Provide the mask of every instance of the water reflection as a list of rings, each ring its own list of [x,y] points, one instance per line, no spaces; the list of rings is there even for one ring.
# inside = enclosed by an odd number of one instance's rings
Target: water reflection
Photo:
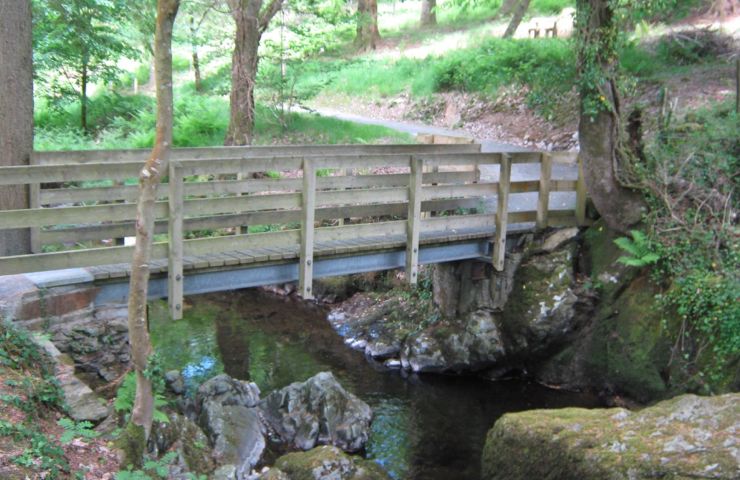
[[[166,319],[166,307],[161,302],[151,307],[152,338],[166,369],[177,368],[183,370],[190,388],[221,371],[257,383],[264,395],[295,381],[302,381],[321,371],[331,370],[343,386],[370,404],[374,411],[372,432],[366,455],[385,467],[394,478],[418,480],[478,479],[480,456],[486,432],[503,413],[533,408],[554,408],[574,405],[593,406],[597,403],[592,398],[548,390],[525,382],[489,382],[470,377],[416,376],[405,378],[398,372],[374,369],[361,353],[348,349],[325,320],[326,311],[320,307],[251,290],[237,292],[203,295],[188,298],[194,306],[186,311],[184,320],[173,322]]]

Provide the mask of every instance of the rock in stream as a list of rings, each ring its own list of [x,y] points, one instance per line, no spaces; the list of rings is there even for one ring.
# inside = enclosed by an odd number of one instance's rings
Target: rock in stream
[[[309,450],[320,444],[330,444],[349,452],[356,452],[363,448],[369,437],[372,413],[370,407],[364,402],[344,389],[337,381],[331,372],[321,372],[304,382],[297,382],[270,394],[260,403],[259,407],[265,421],[279,436],[285,443],[301,450]]]

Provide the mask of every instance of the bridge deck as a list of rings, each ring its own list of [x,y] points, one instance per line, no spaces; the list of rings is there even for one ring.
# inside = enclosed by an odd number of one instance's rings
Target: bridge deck
[[[227,269],[231,267],[246,266],[257,264],[295,260],[300,256],[299,245],[279,248],[261,248],[246,250],[238,250],[191,257],[183,257],[183,269],[187,272],[206,270]],[[315,243],[314,256],[318,258],[336,256],[350,256],[363,253],[405,249],[407,239],[405,235],[382,235],[362,238]],[[440,245],[479,239],[492,240],[496,229],[484,228],[467,228],[454,231],[441,231],[425,232],[420,235],[420,245]],[[130,263],[94,266],[87,269],[97,280],[121,279],[130,275]],[[167,273],[168,259],[156,259],[150,263],[150,272],[154,275]],[[524,224],[517,226],[510,226],[509,231],[523,232],[530,229],[531,225]]]

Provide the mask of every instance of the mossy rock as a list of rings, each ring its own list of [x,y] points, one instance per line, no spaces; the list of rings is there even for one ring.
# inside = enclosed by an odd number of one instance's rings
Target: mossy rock
[[[279,458],[272,469],[261,477],[264,480],[319,480],[331,478],[337,480],[390,480],[388,474],[378,465],[374,462],[346,454],[336,447],[330,446],[323,446],[304,452],[290,453]]]
[[[740,426],[740,394],[728,394],[717,397],[702,397],[686,395],[662,402],[638,412],[621,409],[583,409],[537,410],[503,415],[488,433],[482,460],[482,480],[548,479],[553,480],[615,480],[712,478],[717,479],[740,479],[740,470],[736,456],[738,445],[737,432]]]
[[[601,379],[603,383],[640,401],[645,402],[666,396],[668,388],[664,379],[665,371],[670,360],[670,342],[664,334],[662,323],[662,315],[656,306],[655,295],[659,292],[646,276],[642,276],[631,282],[615,301],[602,304],[596,312],[591,340],[586,357],[586,370],[589,376],[595,380]]]

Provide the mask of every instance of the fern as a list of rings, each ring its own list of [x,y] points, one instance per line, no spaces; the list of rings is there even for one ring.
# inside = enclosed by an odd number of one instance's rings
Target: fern
[[[125,378],[118,390],[116,398],[114,402],[114,409],[119,412],[123,412],[128,414],[132,411],[134,404],[136,389],[136,378],[134,372],[130,372]],[[159,408],[167,405],[167,401],[163,395],[155,392],[153,417],[154,421],[165,423],[169,423],[169,417]]]
[[[657,263],[661,258],[659,253],[653,247],[648,237],[644,233],[637,230],[631,230],[632,239],[625,237],[621,237],[614,240],[614,242],[621,250],[625,251],[628,255],[619,257],[617,261],[628,266],[641,267]]]
[[[67,444],[76,438],[90,439],[98,437],[100,434],[92,429],[93,424],[87,421],[84,421],[77,423],[73,420],[69,418],[62,418],[57,423],[64,428],[64,432],[60,437],[60,443]]]

